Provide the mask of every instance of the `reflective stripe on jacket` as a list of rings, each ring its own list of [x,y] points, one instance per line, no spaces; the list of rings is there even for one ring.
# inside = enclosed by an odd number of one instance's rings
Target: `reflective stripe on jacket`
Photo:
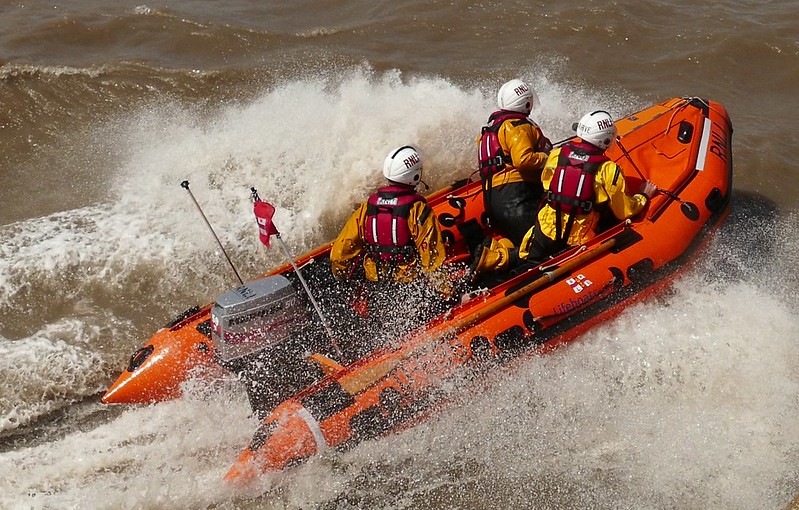
[[[647,202],[646,196],[642,194],[635,194],[631,196],[627,194],[626,181],[620,167],[611,161],[607,161],[601,164],[594,177],[594,201],[595,207],[606,203],[617,219],[623,220],[638,214],[645,206]],[[567,242],[570,246],[582,244],[597,234],[597,226],[600,219],[600,213],[595,208],[587,213],[577,213]],[[543,233],[554,240],[556,236],[556,211],[547,203],[538,213],[538,222]],[[542,182],[545,189],[549,189],[551,181],[555,173],[561,148],[552,151],[542,172]],[[570,214],[561,213],[561,228],[565,228]]]
[[[498,139],[503,151],[510,158],[506,165],[506,170],[493,176],[491,182],[491,188],[512,182],[528,181],[536,183],[540,182],[542,169],[547,160],[547,154],[543,152],[535,152],[543,137],[540,127],[528,118],[521,120],[509,119],[504,121],[497,132]],[[478,146],[480,141],[479,136],[477,140]]]
[[[446,256],[446,249],[431,208],[423,200],[412,203],[408,216],[407,223],[418,256],[406,263],[392,264],[379,264],[382,277],[389,277],[394,281],[400,283],[411,281],[419,275],[419,271],[432,272],[440,268]],[[332,246],[330,253],[331,266],[334,276],[340,279],[348,279],[351,267],[361,257],[366,278],[371,281],[378,281],[378,264],[374,257],[366,248],[367,201],[362,204],[350,217]]]

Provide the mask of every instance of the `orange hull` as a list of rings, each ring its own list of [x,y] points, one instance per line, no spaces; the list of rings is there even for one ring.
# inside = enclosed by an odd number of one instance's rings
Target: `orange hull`
[[[208,338],[197,332],[197,326],[209,318],[209,309],[207,308],[171,327],[157,331],[147,344],[132,355],[129,365],[102,397],[102,402],[108,404],[112,403],[141,404],[179,398],[182,394],[181,385],[191,377],[212,371],[219,371],[218,366],[213,357],[212,347]]]
[[[502,360],[504,356],[527,352],[544,353],[577,336],[595,323],[619,313],[625,303],[645,295],[674,275],[706,237],[701,235],[721,224],[728,211],[732,177],[731,144],[732,125],[723,106],[675,98],[618,122],[622,144],[643,174],[669,193],[655,197],[643,216],[607,231],[583,246],[565,253],[549,262],[547,267],[532,269],[492,289],[488,294],[455,308],[446,319],[411,332],[396,348],[385,348],[326,378],[281,404],[262,424],[253,443],[242,454],[226,476],[231,483],[244,482],[256,473],[284,469],[326,448],[339,448],[399,428],[440,398],[440,381],[470,366],[477,366],[488,356]],[[617,145],[609,154],[629,172],[633,167]],[[627,173],[632,190],[642,179],[635,173]],[[456,214],[454,209],[435,212]]]
[[[500,361],[523,354],[547,352],[574,338],[599,321],[619,313],[629,301],[644,298],[666,282],[695,255],[709,233],[726,218],[732,185],[732,125],[722,105],[693,98],[674,98],[617,121],[621,144],[614,144],[607,154],[622,166],[630,189],[636,189],[645,177],[662,189],[639,217],[609,229],[582,246],[569,250],[541,266],[516,274],[394,342],[342,368],[327,366],[325,377],[282,402],[267,415],[252,441],[226,476],[229,481],[242,482],[265,472],[283,469],[328,448],[341,448],[411,423],[445,396],[439,381],[492,358]],[[203,325],[209,320],[209,307],[152,337],[153,360],[125,372],[102,400],[108,403],[141,402],[178,397],[181,383],[189,376],[188,367],[213,365],[214,357]],[[468,253],[466,235],[476,227],[483,231],[483,206],[479,182],[462,182],[428,197],[444,234],[450,259],[463,259]],[[299,259],[326,258],[329,244]],[[176,361],[170,365],[162,361],[172,353]],[[272,273],[289,272],[289,265]],[[167,366],[159,376],[157,365]]]

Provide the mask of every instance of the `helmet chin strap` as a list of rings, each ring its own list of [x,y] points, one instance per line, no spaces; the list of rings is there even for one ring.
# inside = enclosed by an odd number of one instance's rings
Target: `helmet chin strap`
[[[424,181],[420,179],[420,185],[421,183],[424,187],[424,191],[427,192],[430,190],[430,186]]]

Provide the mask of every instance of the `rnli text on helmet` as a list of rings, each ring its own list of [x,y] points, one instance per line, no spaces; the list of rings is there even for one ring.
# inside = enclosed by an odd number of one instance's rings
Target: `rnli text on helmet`
[[[515,92],[517,96],[521,96],[525,93],[529,92],[529,88],[524,84],[520,84],[520,85],[514,88],[514,92]]]
[[[609,129],[613,127],[613,124],[610,118],[601,118],[597,123],[599,129],[602,130]]]
[[[420,162],[418,154],[414,153],[413,154],[403,160],[404,164],[405,164],[406,168],[411,168]]]

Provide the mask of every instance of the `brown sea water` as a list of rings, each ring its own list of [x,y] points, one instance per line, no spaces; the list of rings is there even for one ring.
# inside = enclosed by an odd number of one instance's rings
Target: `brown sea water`
[[[1,2],[0,16],[0,325],[0,508],[783,508],[799,490],[799,321],[796,316],[799,180],[795,118],[799,110],[799,22],[796,2],[620,2],[298,1],[277,5],[239,0],[140,3],[75,0],[70,2]],[[106,408],[98,397],[124,367],[130,354],[169,318],[192,304],[206,303],[235,284],[235,277],[180,182],[186,179],[242,275],[250,279],[281,262],[280,253],[263,251],[256,238],[248,200],[251,185],[278,207],[276,219],[290,248],[298,253],[333,238],[355,204],[380,182],[379,167],[387,149],[410,141],[424,148],[429,183],[435,187],[470,173],[474,164],[474,137],[493,106],[497,86],[517,75],[532,83],[542,103],[533,116],[554,141],[569,135],[568,126],[587,110],[602,106],[618,117],[673,96],[702,96],[726,106],[734,124],[735,190],[731,218],[699,263],[666,294],[636,306],[553,355],[523,362],[487,381],[479,393],[406,432],[339,454],[327,454],[286,475],[267,477],[249,494],[234,492],[220,480],[256,426],[235,383],[218,390],[197,385],[184,400],[151,407]]]

